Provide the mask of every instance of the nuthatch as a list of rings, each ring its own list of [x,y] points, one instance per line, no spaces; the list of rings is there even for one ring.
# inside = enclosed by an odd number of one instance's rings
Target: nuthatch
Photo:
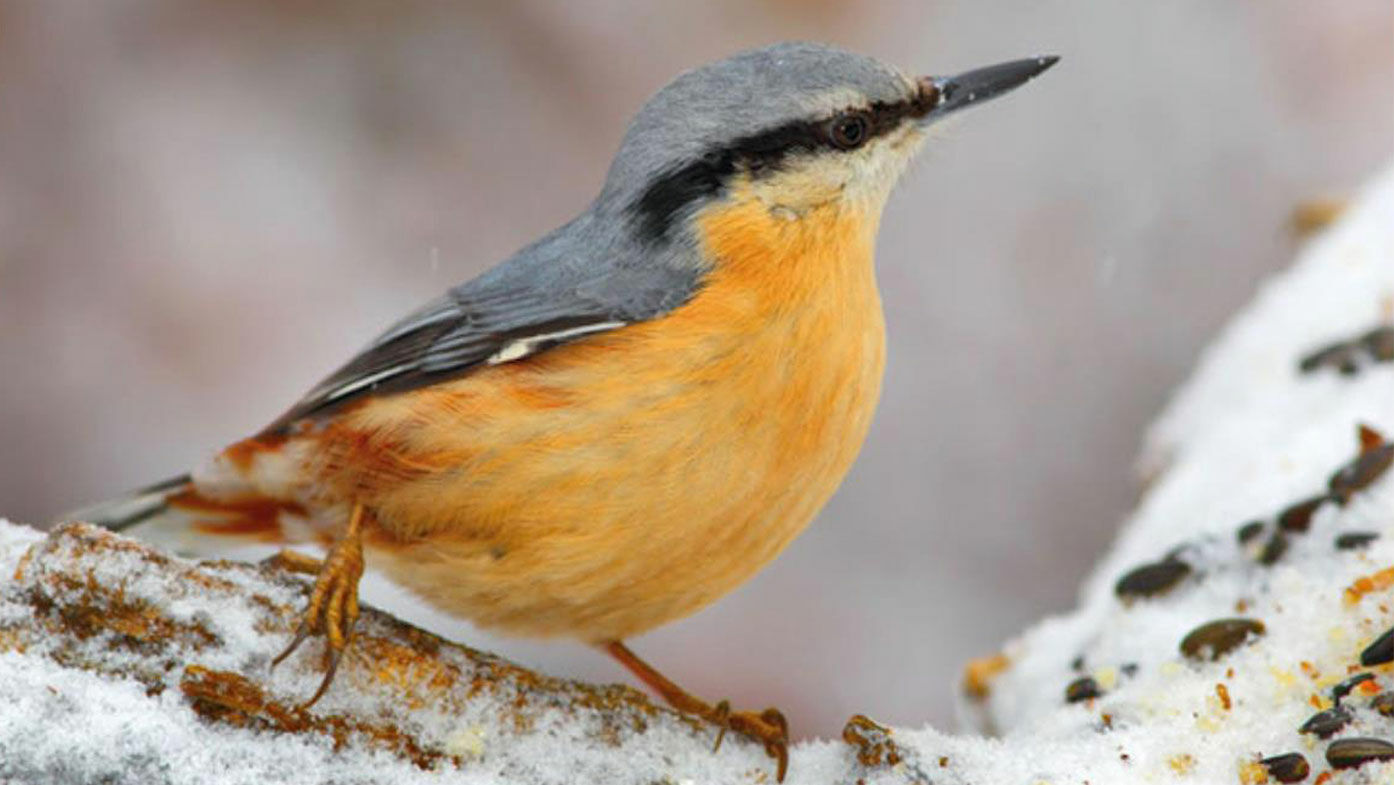
[[[621,641],[697,611],[751,577],[803,530],[841,482],[864,440],[878,399],[884,359],[884,324],[873,268],[874,241],[884,202],[935,120],[1021,85],[1056,62],[1053,56],[1009,62],[947,78],[913,77],[870,58],[817,44],[789,43],[751,51],[684,73],[657,93],[633,119],[598,197],[575,219],[399,321],[257,435],[232,445],[195,472],[76,514],[113,528],[184,538],[195,532],[281,543],[315,539],[330,547],[324,562],[284,550],[279,563],[317,575],[307,613],[282,659],[309,635],[325,634],[329,666],[311,704],[323,694],[352,635],[365,545],[374,567],[441,610],[511,635],[574,637],[607,650],[679,710],[759,740],[786,771],[788,732],[780,711],[735,711],[694,698],[634,655]]]

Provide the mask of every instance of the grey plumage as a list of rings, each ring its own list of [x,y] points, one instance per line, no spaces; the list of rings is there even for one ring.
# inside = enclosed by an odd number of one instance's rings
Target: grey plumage
[[[700,287],[707,266],[684,222],[706,199],[715,198],[731,168],[730,146],[791,124],[821,122],[829,110],[814,103],[820,97],[844,90],[862,105],[906,101],[914,84],[891,68],[871,58],[812,43],[786,43],[746,52],[680,75],[647,102],[630,125],[597,199],[578,217],[473,280],[458,286],[394,325],[267,428],[266,433],[281,431],[296,421],[321,414],[364,395],[404,391],[460,375],[495,358],[513,359],[606,330],[659,317],[688,301]],[[659,209],[642,201],[667,179],[692,175],[696,163],[696,180],[662,196]],[[645,235],[645,210],[661,209],[664,213]]]

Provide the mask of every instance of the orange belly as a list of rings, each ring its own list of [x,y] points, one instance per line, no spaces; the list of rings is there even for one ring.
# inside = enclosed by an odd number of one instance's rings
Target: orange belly
[[[441,609],[511,634],[536,636],[565,635],[592,641],[626,638],[699,609],[742,583],[778,554],[810,521],[843,479],[866,435],[878,396],[884,358],[883,321],[872,269],[874,220],[833,207],[793,222],[749,201],[709,212],[700,218],[714,267],[700,295],[667,316],[566,345],[518,362],[484,368],[446,384],[373,400],[343,412],[314,435],[301,468],[313,505],[341,506],[348,500],[364,502],[376,518],[378,531],[369,537],[370,562]]]

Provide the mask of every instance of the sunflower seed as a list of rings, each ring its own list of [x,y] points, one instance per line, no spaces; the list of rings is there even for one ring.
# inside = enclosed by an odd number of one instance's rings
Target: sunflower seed
[[[1354,718],[1350,710],[1342,706],[1337,706],[1333,708],[1319,712],[1308,719],[1299,729],[1300,733],[1313,734],[1322,739],[1328,738],[1340,730]]]
[[[1384,740],[1370,737],[1357,737],[1338,740],[1331,743],[1326,752],[1327,761],[1334,768],[1340,769],[1356,767],[1368,762],[1394,759],[1394,744]]]
[[[1365,649],[1361,652],[1360,659],[1361,665],[1368,667],[1388,663],[1394,660],[1394,628],[1391,628],[1381,635]]]
[[[1255,520],[1244,524],[1237,529],[1236,534],[1237,539],[1240,544],[1246,544],[1256,538],[1262,533],[1264,526],[1263,521]]]
[[[1279,528],[1285,531],[1297,533],[1306,532],[1310,527],[1312,516],[1316,511],[1329,497],[1325,495],[1319,495],[1291,505],[1279,513],[1277,521]]]
[[[1364,452],[1335,472],[1328,481],[1331,498],[1343,507],[1355,492],[1368,486],[1382,475],[1394,461],[1394,443],[1387,443]]]
[[[1262,759],[1260,763],[1265,769],[1267,773],[1280,783],[1296,783],[1306,779],[1310,772],[1310,767],[1304,756],[1299,753],[1289,753]]]
[[[1319,369],[1324,366],[1333,367],[1341,367],[1354,361],[1354,348],[1349,342],[1341,341],[1324,346],[1304,356],[1299,362],[1299,370],[1303,373],[1310,373]]]
[[[1262,636],[1266,627],[1258,620],[1243,618],[1230,618],[1212,621],[1195,628],[1180,642],[1180,652],[1188,658],[1214,661],[1225,655],[1245,642],[1251,636]]]
[[[1364,548],[1379,538],[1380,534],[1372,532],[1348,532],[1338,535],[1335,539],[1335,547],[1339,550],[1355,550]]]
[[[1103,691],[1096,681],[1091,677],[1082,677],[1071,682],[1067,687],[1065,693],[1065,699],[1067,703],[1074,703],[1102,696]]]
[[[1167,559],[1162,561],[1145,564],[1133,569],[1121,577],[1115,585],[1115,594],[1122,599],[1131,599],[1141,597],[1149,597],[1165,593],[1190,574],[1192,570],[1189,564],[1179,560]]]
[[[1272,534],[1265,544],[1258,557],[1259,563],[1266,566],[1271,566],[1281,559],[1288,549],[1289,541],[1286,535],[1279,531]]]

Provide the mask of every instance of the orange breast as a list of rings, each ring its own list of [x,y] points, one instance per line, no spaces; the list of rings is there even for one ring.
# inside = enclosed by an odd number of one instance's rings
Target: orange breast
[[[698,217],[715,267],[698,296],[669,315],[549,351],[524,361],[491,367],[449,383],[369,402],[346,412],[320,433],[306,469],[325,505],[356,499],[369,505],[383,530],[369,556],[395,579],[445,610],[518,635],[572,635],[589,641],[627,637],[699,609],[753,575],[804,528],[840,483],[865,437],[878,396],[884,356],[883,321],[871,267],[875,219],[832,204],[796,218],[779,216],[750,199]]]

